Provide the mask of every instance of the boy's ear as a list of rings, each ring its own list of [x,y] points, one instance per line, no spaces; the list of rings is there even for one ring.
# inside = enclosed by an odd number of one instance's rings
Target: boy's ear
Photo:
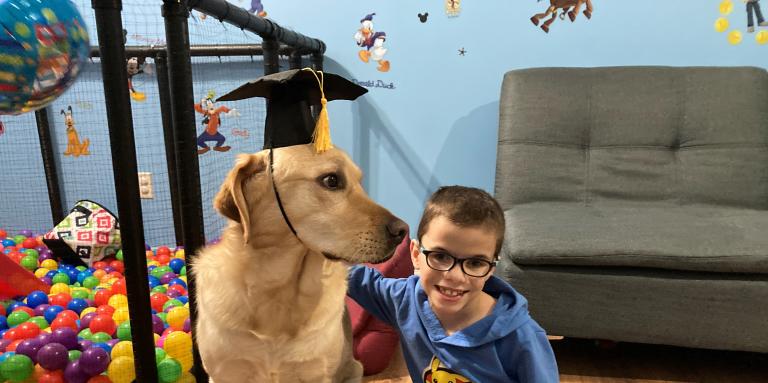
[[[235,166],[228,174],[214,200],[214,208],[226,217],[240,223],[243,229],[243,234],[245,243],[249,243],[250,223],[250,211],[246,197],[245,190],[245,185],[249,178],[260,173],[264,173],[267,166],[266,157],[261,153],[254,154],[242,154],[238,156]],[[257,196],[249,196],[251,200],[250,203],[254,203]]]
[[[419,260],[420,252],[419,245],[419,241],[415,239],[411,239],[409,247],[410,247],[410,253],[415,275],[419,275],[420,265]]]

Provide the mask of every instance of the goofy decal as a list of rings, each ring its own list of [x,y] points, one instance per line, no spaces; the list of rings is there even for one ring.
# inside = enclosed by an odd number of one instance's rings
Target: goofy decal
[[[223,146],[226,139],[219,131],[220,123],[220,115],[223,114],[229,116],[239,116],[239,113],[234,109],[230,109],[225,106],[216,107],[213,100],[215,94],[212,90],[201,102],[194,105],[194,109],[199,113],[203,115],[202,123],[205,127],[203,132],[198,136],[197,143],[199,147],[198,154],[203,154],[212,149],[205,143],[211,141],[215,142],[214,151],[225,152],[232,148],[229,146]]]
[[[451,369],[442,365],[441,361],[436,357],[433,356],[430,367],[426,369],[423,374],[423,383],[472,383],[469,379],[457,373]]]

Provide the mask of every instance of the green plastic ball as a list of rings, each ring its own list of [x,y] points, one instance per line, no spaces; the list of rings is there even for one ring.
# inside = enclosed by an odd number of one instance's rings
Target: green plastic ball
[[[40,329],[44,329],[49,327],[49,324],[46,319],[42,316],[36,316],[31,318],[27,321],[29,322],[37,324]]]
[[[92,340],[93,336],[93,334],[89,328],[85,328],[78,333],[78,337],[82,338],[86,340]]]
[[[157,347],[155,349],[156,364],[158,364],[166,358],[167,356],[166,352],[161,348]]]
[[[81,272],[86,270],[88,269],[84,266],[80,265],[81,266],[76,266],[75,269]]]
[[[158,378],[161,383],[171,383],[176,381],[180,376],[182,372],[182,368],[179,362],[172,358],[166,358],[157,364],[158,372]]]
[[[87,299],[89,296],[89,291],[81,289],[77,289],[75,290],[73,289],[71,293],[72,298],[76,298]]]
[[[37,269],[38,265],[38,257],[36,256],[28,255],[24,257],[20,260],[20,265],[27,270],[33,272]]]
[[[37,250],[33,249],[24,249],[23,252],[26,256],[34,256],[36,259],[39,255],[39,254]]]
[[[6,379],[11,382],[21,382],[27,379],[32,374],[34,367],[32,361],[28,356],[20,354],[15,354],[7,358],[0,366],[0,370]]]
[[[104,332],[98,332],[94,334],[93,333],[90,340],[94,342],[95,343],[104,343],[112,339],[112,337],[108,334]]]
[[[65,273],[61,272],[58,272],[52,279],[52,284],[61,283],[67,284],[68,285],[70,284],[70,280],[69,276]]]
[[[17,245],[21,245],[26,238],[24,235],[17,235],[13,237],[13,239],[16,244]]]
[[[163,285],[160,285],[155,287],[150,291],[153,293],[158,293],[156,292],[162,293],[166,293],[167,291],[167,287]]]
[[[70,361],[74,361],[79,359],[81,355],[82,352],[78,350],[70,350],[68,353],[68,358]]]
[[[99,279],[93,276],[87,276],[83,281],[83,286],[89,289],[92,289],[99,285],[100,282]]]
[[[180,271],[180,275],[182,276],[186,276],[187,274],[187,272],[186,265],[182,267]]]
[[[26,312],[22,311],[14,311],[7,316],[7,322],[10,327],[14,327],[20,324],[25,322],[30,319],[30,315]]]
[[[117,260],[123,261],[123,253],[121,249],[116,253],[116,256],[115,256]]]
[[[130,322],[126,321],[118,325],[116,332],[118,339],[122,340],[123,341],[131,341],[131,331]]]

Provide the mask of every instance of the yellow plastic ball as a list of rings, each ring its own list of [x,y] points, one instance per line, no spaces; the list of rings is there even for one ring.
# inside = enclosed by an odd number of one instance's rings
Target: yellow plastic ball
[[[108,301],[108,305],[116,309],[123,307],[128,307],[128,303],[127,296],[123,294],[115,294],[110,297]]]
[[[161,266],[159,262],[155,261],[151,261],[147,263],[148,267],[150,266],[154,266],[157,267]]]
[[[48,268],[42,267],[40,268],[38,268],[34,273],[35,277],[40,278],[44,277],[50,270]],[[47,261],[49,260],[46,260],[43,262]]]
[[[196,382],[195,378],[192,374],[188,372],[184,372],[175,383],[194,383]]]
[[[763,30],[763,31],[758,32],[755,37],[756,42],[761,45],[768,43],[768,31]]]
[[[734,30],[728,33],[728,40],[730,44],[734,45],[738,45],[742,40],[742,35],[740,31],[738,30]]]
[[[130,316],[129,315],[129,311],[128,307],[120,307],[116,309],[115,310],[112,316],[113,319],[116,324],[119,325],[128,320],[129,320]]]
[[[155,333],[153,333],[154,345],[155,343],[156,347],[160,347],[158,345],[159,339],[160,341],[161,336]]]
[[[184,307],[174,307],[168,312],[167,317],[167,321],[171,328],[176,331],[182,331],[185,320],[189,317],[190,313],[188,308]]]
[[[192,339],[189,333],[181,331],[173,331],[166,336],[163,349],[166,351],[167,355],[177,360],[182,366],[182,371],[189,371],[193,365],[192,348]]]
[[[61,293],[71,294],[71,290],[69,286],[67,284],[63,283],[55,283],[55,284],[51,286],[50,290],[49,295],[55,295]]]
[[[721,33],[727,30],[729,26],[729,20],[723,17],[719,17],[715,22],[714,27],[716,31]]]
[[[730,14],[733,10],[733,4],[731,0],[724,0],[720,3],[719,8],[719,10],[722,15],[726,15]]]
[[[58,264],[55,260],[51,259],[46,259],[41,262],[41,267],[51,270],[54,270],[58,269]]]
[[[107,371],[108,376],[113,383],[131,383],[135,380],[134,359],[126,356],[120,356],[120,357],[113,359],[109,365]]]
[[[184,249],[180,249],[176,251],[174,256],[177,258],[184,259],[185,259],[185,253]]]
[[[134,358],[133,345],[131,341],[121,341],[116,344],[112,349],[111,353],[111,357],[113,360],[119,357],[128,357],[132,359]]]

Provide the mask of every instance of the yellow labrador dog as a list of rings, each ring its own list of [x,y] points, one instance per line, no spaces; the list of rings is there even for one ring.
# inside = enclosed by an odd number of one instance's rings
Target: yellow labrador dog
[[[195,330],[204,366],[214,383],[279,382],[360,382],[363,368],[352,356],[351,330],[345,308],[348,263],[381,262],[389,258],[408,230],[407,225],[368,197],[360,184],[361,172],[345,153],[335,148],[317,155],[310,144],[274,149],[274,172],[270,177],[268,150],[240,156],[225,180],[214,202],[215,208],[231,220],[219,243],[202,250],[193,265],[198,289],[198,319]],[[280,211],[272,185],[273,179],[286,214],[297,234],[293,234]]]

